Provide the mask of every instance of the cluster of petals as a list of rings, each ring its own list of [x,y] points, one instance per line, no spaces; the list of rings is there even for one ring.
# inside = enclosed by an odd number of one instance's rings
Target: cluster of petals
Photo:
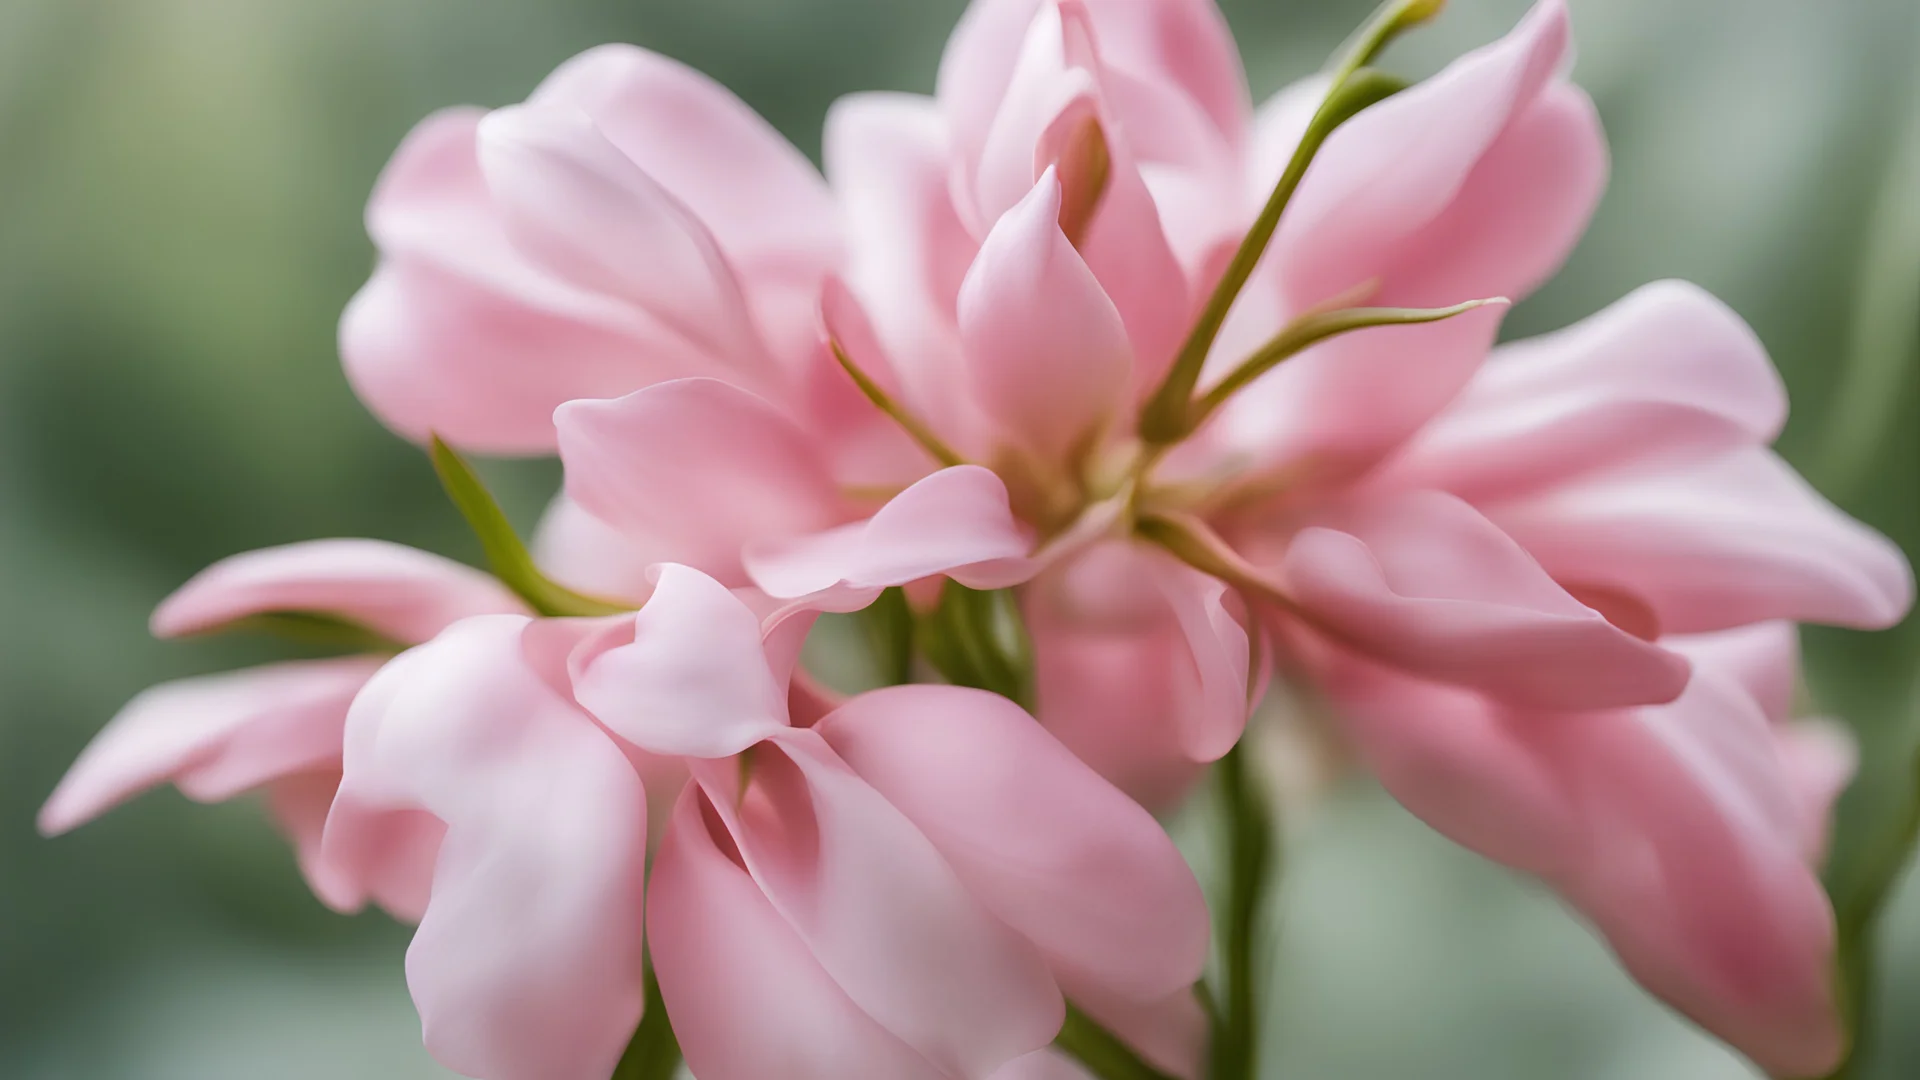
[[[159,689],[136,703],[84,757],[46,812],[56,830],[169,775],[199,798],[267,785],[321,897],[423,918],[408,970],[436,1055],[489,1080],[605,1075],[638,1015],[646,797],[678,788],[644,901],[650,950],[676,1031],[701,1080],[762,1075],[984,1076],[1053,1037],[1062,997],[1116,1018],[1157,1064],[1184,1074],[1200,1055],[1187,995],[1205,944],[1198,892],[1141,804],[1167,807],[1239,739],[1268,676],[1310,687],[1333,707],[1341,735],[1394,796],[1451,839],[1549,882],[1598,929],[1639,982],[1779,1076],[1820,1075],[1843,1049],[1831,982],[1834,919],[1816,875],[1829,807],[1853,768],[1841,728],[1790,719],[1798,622],[1884,628],[1911,605],[1912,575],[1898,549],[1828,504],[1769,448],[1785,420],[1785,393],[1759,341],[1734,313],[1695,286],[1658,282],[1551,336],[1497,346],[1500,303],[1424,325],[1367,328],[1318,343],[1250,384],[1179,445],[1146,454],[1137,420],[1329,88],[1316,76],[1253,107],[1230,34],[1209,0],[976,0],[947,46],[935,95],[854,94],[828,114],[824,177],[724,88],[652,52],[610,45],[566,62],[521,105],[431,116],[399,148],[368,211],[381,263],[342,321],[342,351],[356,391],[395,431],[489,453],[559,453],[567,476],[536,547],[569,585],[646,605],[612,620],[538,620],[487,581],[408,552],[328,546],[246,556],[208,572],[156,616],[163,633],[268,610],[335,611],[418,648],[392,662],[329,661]],[[1602,195],[1608,155],[1593,104],[1572,81],[1564,0],[1544,0],[1507,36],[1352,118],[1320,148],[1208,357],[1204,387],[1299,317],[1346,301],[1424,309],[1530,293],[1564,261]],[[829,708],[790,668],[811,612],[861,609],[886,589],[945,577],[977,589],[1015,588],[1033,645],[1038,726],[993,694],[930,685],[884,689]],[[879,410],[842,367],[854,366],[898,411]]]

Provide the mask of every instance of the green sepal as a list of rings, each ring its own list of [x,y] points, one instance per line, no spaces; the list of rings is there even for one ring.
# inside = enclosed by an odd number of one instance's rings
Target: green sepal
[[[1142,1059],[1135,1051],[1102,1025],[1070,1002],[1066,1005],[1066,1019],[1054,1043],[1055,1049],[1076,1061],[1097,1080],[1175,1080]]]
[[[944,582],[937,608],[920,619],[914,635],[922,652],[939,673],[954,684],[993,691],[1030,709],[1033,705],[1033,664],[1030,640],[1012,590],[975,591],[949,579]]]
[[[229,622],[197,631],[193,635],[236,633],[261,633],[283,638],[303,644],[354,653],[398,653],[410,647],[407,643],[396,640],[357,622],[326,613],[294,610],[255,613]]]
[[[672,1080],[682,1059],[681,1051],[667,1014],[654,970],[650,962],[644,969],[644,1013],[634,1035],[609,1080]]]
[[[601,616],[633,611],[636,606],[583,595],[555,582],[540,571],[493,496],[465,459],[436,435],[431,438],[430,457],[445,492],[468,523],[482,547],[489,568],[500,581],[524,599],[535,611],[546,616]]]

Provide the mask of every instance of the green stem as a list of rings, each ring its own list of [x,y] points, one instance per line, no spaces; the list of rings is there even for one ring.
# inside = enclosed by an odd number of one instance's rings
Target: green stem
[[[893,420],[926,452],[945,468],[963,464],[966,460],[941,439],[927,424],[898,402],[854,362],[837,341],[830,341],[829,345],[836,360],[873,405]]]
[[[493,496],[463,457],[436,435],[431,438],[430,457],[444,489],[480,542],[491,571],[499,580],[523,598],[537,612],[546,616],[602,616],[633,611],[636,606],[583,595],[551,580],[536,565]]]
[[[1197,430],[1210,415],[1240,390],[1287,359],[1324,340],[1353,331],[1372,327],[1413,325],[1442,321],[1486,305],[1509,303],[1504,296],[1473,300],[1443,308],[1352,307],[1310,312],[1295,319],[1194,403],[1184,424],[1187,431]]]
[[[1258,987],[1269,958],[1261,925],[1267,891],[1276,869],[1272,808],[1247,760],[1247,743],[1244,738],[1216,766],[1225,830],[1227,878],[1221,933],[1221,992],[1208,1075],[1210,1080],[1252,1080],[1257,1074],[1259,1028]]]
[[[671,1080],[681,1061],[681,1052],[670,1023],[652,966],[647,964],[644,975],[645,1001],[643,1016],[634,1036],[609,1080]]]
[[[1056,1050],[1072,1058],[1098,1080],[1174,1080],[1168,1075],[1158,1070],[1143,1060],[1128,1046],[1104,1027],[1068,1002],[1065,1022],[1054,1044]]]
[[[1373,61],[1400,34],[1436,17],[1443,11],[1447,0],[1387,0],[1337,53],[1330,69],[1332,80],[1337,83]]]

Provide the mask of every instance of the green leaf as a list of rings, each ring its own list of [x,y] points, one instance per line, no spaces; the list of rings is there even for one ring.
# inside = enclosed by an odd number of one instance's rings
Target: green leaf
[[[1190,402],[1206,359],[1232,305],[1270,243],[1283,212],[1316,154],[1333,131],[1364,109],[1406,88],[1403,79],[1362,67],[1337,80],[1314,115],[1262,211],[1242,241],[1164,379],[1142,410],[1138,433],[1148,445],[1168,445],[1189,435]]]
[[[683,1057],[670,1023],[652,966],[647,964],[644,975],[645,1003],[642,1019],[628,1047],[609,1080],[672,1080]]]
[[[600,616],[633,611],[634,605],[599,599],[575,592],[549,579],[540,571],[491,493],[463,457],[436,435],[431,439],[430,456],[443,487],[480,542],[492,573],[543,616]]]
[[[1273,807],[1247,759],[1247,741],[1243,738],[1215,767],[1224,826],[1226,881],[1219,929],[1221,993],[1217,996],[1216,1015],[1208,1071],[1209,1080],[1251,1080],[1258,1075],[1258,1037],[1262,1021],[1257,990],[1270,959],[1261,917],[1277,866]]]
[[[397,653],[409,648],[408,644],[393,639],[359,623],[326,613],[287,610],[257,613],[198,632],[194,635],[241,632],[264,633],[301,643],[356,653]]]
[[[1877,946],[1879,929],[1888,901],[1913,858],[1916,841],[1920,839],[1920,683],[1917,679],[1904,715],[1891,732],[1862,731],[1862,771],[1842,800],[1837,812],[1833,854],[1825,879],[1836,912],[1839,996],[1850,1039],[1847,1057],[1826,1080],[1854,1080],[1871,1059],[1878,984]]]
[[[1069,1002],[1064,1025],[1054,1044],[1057,1050],[1075,1060],[1098,1080],[1173,1080],[1173,1078],[1150,1065],[1110,1031]]]
[[[944,583],[937,608],[921,619],[914,636],[932,666],[953,684],[990,690],[1032,709],[1033,669],[1031,645],[1012,590],[975,591],[949,579]]]

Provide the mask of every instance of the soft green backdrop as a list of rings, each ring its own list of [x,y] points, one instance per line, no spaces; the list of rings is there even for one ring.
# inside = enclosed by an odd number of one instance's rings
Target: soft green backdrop
[[[153,681],[275,655],[262,644],[151,642],[143,623],[154,601],[206,562],[245,548],[315,536],[365,533],[473,555],[420,455],[379,428],[350,397],[334,357],[334,318],[371,264],[359,210],[378,168],[408,126],[438,105],[514,102],[559,60],[603,40],[635,41],[680,57],[729,84],[811,153],[829,100],[855,88],[926,89],[960,0],[0,0],[0,604],[0,1076],[25,1080],[281,1080],[440,1077],[419,1047],[400,972],[405,933],[376,915],[343,920],[306,895],[280,842],[251,804],[205,808],[159,793],[55,843],[33,835],[31,814],[84,741],[129,695]],[[1920,320],[1920,5],[1902,0],[1572,0],[1583,49],[1577,75],[1596,96],[1616,149],[1615,181],[1592,232],[1563,276],[1511,317],[1514,333],[1562,325],[1659,276],[1703,282],[1750,318],[1788,376],[1797,406],[1783,449],[1844,505],[1920,553],[1915,335]],[[1293,1080],[1711,1080],[1748,1076],[1735,1059],[1636,994],[1582,929],[1539,890],[1451,849],[1374,792],[1357,788],[1296,825],[1283,900],[1283,953],[1268,1075]],[[1915,722],[1916,625],[1882,636],[1809,633],[1814,693],[1873,734],[1868,767],[1883,783],[1851,806],[1868,826],[1887,819],[1877,795],[1901,769],[1892,735]],[[1226,0],[1259,95],[1311,70],[1364,12],[1369,0]],[[1442,24],[1395,50],[1392,65],[1418,75],[1512,23],[1522,0],[1457,0]],[[1887,945],[1890,1019],[1920,1013],[1920,889],[1897,901]],[[553,468],[536,462],[489,469],[523,521],[552,487]],[[1892,1023],[1876,1078],[1920,1076],[1920,1025]]]

